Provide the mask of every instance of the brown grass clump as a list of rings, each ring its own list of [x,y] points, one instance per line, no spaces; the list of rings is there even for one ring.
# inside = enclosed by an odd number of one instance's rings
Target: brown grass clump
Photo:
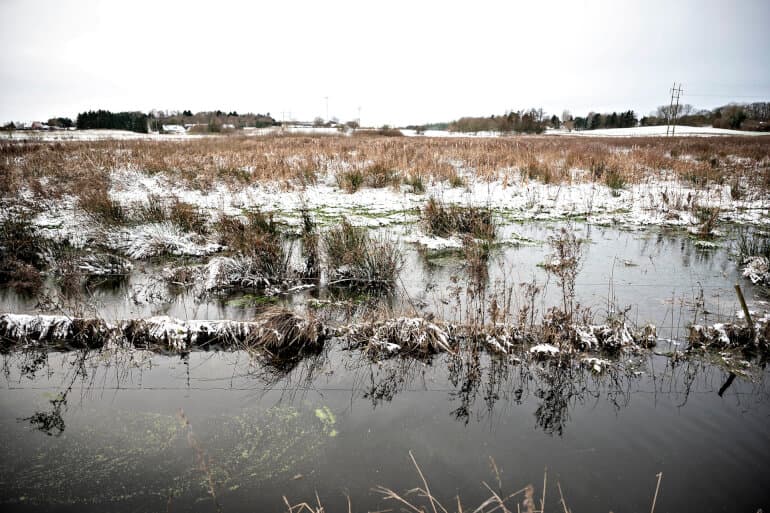
[[[420,357],[428,357],[434,354],[446,352],[451,353],[455,352],[447,332],[440,326],[427,319],[419,317],[401,317],[377,322],[366,322],[352,327],[346,336],[354,346],[363,346],[369,354],[375,356],[399,354]]]
[[[344,219],[339,226],[330,229],[322,235],[322,245],[326,254],[325,265],[329,285],[338,286],[354,286],[377,290],[390,290],[394,288],[403,264],[402,252],[396,243],[386,238],[372,238],[366,229],[353,226]]]
[[[219,242],[240,257],[233,259],[227,259],[228,265],[220,269],[223,285],[228,286],[234,285],[260,288],[262,286],[274,286],[292,281],[294,274],[290,266],[291,248],[284,245],[281,233],[271,215],[266,216],[258,210],[247,212],[245,221],[240,217],[223,216],[214,224],[214,230],[219,234]]]
[[[320,350],[327,335],[326,329],[319,321],[313,318],[304,319],[286,308],[274,308],[262,313],[256,320],[259,326],[244,343],[249,347],[258,348],[266,351],[272,355],[282,357]]]
[[[32,292],[40,288],[42,281],[41,271],[45,262],[42,256],[43,248],[32,224],[29,214],[21,213],[16,213],[9,216],[0,223],[0,283],[4,283],[18,291]]]
[[[104,184],[83,189],[79,195],[79,204],[81,209],[92,217],[97,221],[111,225],[124,225],[129,219],[128,214],[121,204],[109,196],[108,190]]]
[[[447,206],[435,197],[430,197],[421,213],[421,217],[427,232],[433,235],[441,237],[448,237],[455,234],[466,235],[485,240],[493,240],[496,235],[496,227],[493,220],[491,210],[483,207],[451,205]]]
[[[376,162],[362,171],[365,178],[365,182],[369,187],[376,188],[382,188],[390,186],[397,185],[399,181],[399,174],[396,170],[384,163],[380,162]]]

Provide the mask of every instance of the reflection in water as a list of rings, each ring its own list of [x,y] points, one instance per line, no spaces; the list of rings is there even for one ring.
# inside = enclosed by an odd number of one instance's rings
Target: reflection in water
[[[478,424],[495,425],[517,416],[514,409],[527,412],[536,431],[550,438],[564,437],[576,423],[592,422],[580,414],[603,403],[616,412],[637,404],[643,411],[649,398],[665,398],[677,408],[684,408],[692,396],[726,397],[740,389],[744,409],[767,401],[762,361],[744,368],[757,382],[749,383],[746,376],[728,372],[697,356],[671,359],[645,354],[624,354],[623,359],[606,362],[598,373],[593,365],[576,359],[536,359],[526,352],[505,359],[472,349],[457,355],[439,355],[430,360],[395,357],[374,362],[364,352],[334,349],[279,363],[259,354],[242,351],[192,352],[181,356],[163,356],[140,350],[112,349],[47,354],[31,346],[2,356],[8,387],[56,383],[55,394],[36,412],[25,401],[6,413],[13,412],[17,428],[8,430],[6,442],[0,446],[2,473],[15,466],[18,477],[0,484],[5,497],[30,496],[33,504],[43,505],[58,501],[91,501],[107,505],[126,500],[126,509],[149,509],[168,502],[180,511],[200,502],[207,508],[228,510],[228,504],[245,499],[246,490],[259,491],[262,482],[288,491],[302,485],[291,477],[309,472],[323,460],[324,448],[341,433],[345,433],[346,425],[338,422],[340,410],[326,406],[327,397],[334,392],[350,395],[350,401],[370,405],[364,416],[389,415],[398,402],[416,410],[426,406],[437,407],[438,418],[421,428],[431,430],[451,419],[466,430]],[[202,400],[213,390],[222,399],[229,389],[250,398],[235,409],[205,414],[218,406]],[[112,389],[138,401],[133,407],[113,410],[99,398]],[[180,413],[180,397],[188,395],[203,403],[197,411],[194,404]],[[81,495],[61,497],[56,487],[65,482]],[[80,392],[80,406],[67,410],[74,391]],[[23,449],[41,445],[40,432],[51,435],[40,449]],[[66,468],[83,468],[76,476],[67,476]],[[492,453],[506,450],[489,440]],[[88,405],[92,402],[105,411],[93,412]],[[132,491],[121,488],[129,480]]]
[[[143,350],[118,348],[60,353],[52,366],[49,353],[42,347],[31,345],[3,355],[3,368],[6,381],[18,386],[28,382],[51,381],[54,376],[60,377],[55,396],[47,401],[46,408],[21,419],[49,435],[57,435],[64,431],[68,396],[77,384],[85,393],[100,386],[130,389],[140,383],[143,371],[151,371],[158,359],[182,362],[184,388],[191,389],[194,382],[224,379],[207,376],[227,369],[230,386],[238,389],[249,388],[262,393],[279,392],[279,400],[293,401],[311,391],[323,390],[323,381],[337,369],[345,369],[340,378],[354,396],[368,400],[374,410],[388,403],[400,394],[437,387],[445,391],[452,405],[448,416],[464,424],[492,419],[497,404],[511,405],[534,404],[535,425],[549,435],[562,436],[569,423],[571,410],[590,401],[604,400],[616,410],[628,407],[635,388],[652,385],[654,393],[675,396],[679,407],[685,406],[693,389],[698,387],[700,378],[722,396],[736,378],[736,372],[724,370],[695,356],[667,359],[659,356],[627,355],[621,360],[603,361],[598,373],[594,363],[570,357],[539,359],[526,352],[508,358],[492,355],[472,346],[456,355],[442,354],[427,360],[404,357],[394,357],[374,362],[365,353],[336,348],[280,359],[256,351],[187,352],[177,356],[162,356]],[[761,359],[754,364],[746,363],[740,379],[753,374],[761,383],[766,363]],[[744,358],[748,355],[736,355],[723,360]]]

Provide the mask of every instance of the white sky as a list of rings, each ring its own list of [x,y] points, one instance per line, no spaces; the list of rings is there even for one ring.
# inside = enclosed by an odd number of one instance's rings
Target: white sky
[[[101,108],[113,110],[185,109],[269,112],[280,120],[283,111],[300,120],[327,115],[324,97],[329,96],[329,115],[345,120],[357,118],[359,105],[363,124],[404,124],[451,120],[464,115],[489,115],[536,106],[560,115],[564,108],[583,116],[588,110],[605,111],[632,109],[643,115],[666,102],[673,81],[684,83],[683,102],[708,108],[731,101],[770,101],[770,0],[515,1],[311,1],[141,1],[0,0],[0,120],[41,120],[60,115],[74,118],[79,111]]]

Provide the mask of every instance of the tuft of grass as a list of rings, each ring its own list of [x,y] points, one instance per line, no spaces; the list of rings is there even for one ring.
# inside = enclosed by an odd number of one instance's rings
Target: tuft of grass
[[[323,234],[322,241],[326,256],[325,263],[329,285],[349,285],[381,290],[389,290],[394,288],[403,264],[403,257],[400,249],[396,243],[386,238],[371,238],[365,228],[354,227],[348,221],[344,220],[339,226],[332,228]]]
[[[420,174],[412,174],[404,179],[404,184],[408,185],[412,187],[412,192],[416,194],[423,194],[426,190],[424,177]]]
[[[82,210],[97,220],[110,225],[122,225],[127,223],[129,219],[127,212],[119,202],[111,198],[106,187],[93,187],[95,188],[86,189],[81,192],[79,198],[79,204]]]
[[[208,232],[208,228],[205,216],[201,213],[199,209],[193,205],[175,198],[173,204],[171,205],[168,217],[170,221],[184,231],[196,233],[204,235]]]
[[[706,239],[711,238],[714,233],[720,212],[720,207],[709,207],[697,205],[695,207],[695,215],[700,224],[697,235],[700,238]]]
[[[450,186],[454,188],[458,188],[465,187],[466,183],[463,177],[458,174],[459,173],[454,172],[449,178],[449,182]]]
[[[397,171],[381,162],[377,162],[367,167],[363,172],[365,179],[365,184],[370,187],[375,188],[384,188],[398,183],[399,175]]]
[[[533,157],[528,160],[525,167],[526,176],[531,180],[539,180],[545,184],[549,184],[555,181],[554,173],[551,166],[546,162],[542,162],[536,158]]]
[[[246,347],[262,349],[277,357],[287,357],[309,352],[316,352],[320,350],[326,337],[326,331],[323,325],[314,318],[306,319],[285,308],[276,307],[263,312],[256,320],[260,325],[245,342]]]
[[[169,216],[169,209],[165,203],[165,200],[160,195],[154,194],[149,194],[147,198],[147,203],[141,206],[138,213],[139,218],[142,222],[153,223],[158,223],[166,221]]]
[[[604,176],[603,180],[606,186],[607,186],[611,189],[614,196],[618,196],[619,192],[617,192],[625,187],[625,180],[617,168],[613,166],[608,169]]]
[[[319,253],[319,236],[316,224],[306,207],[301,210],[302,220],[302,232],[301,237],[303,254],[305,261],[305,268],[302,274],[304,278],[315,279],[319,279],[321,270],[320,265],[321,261]]]
[[[0,224],[0,283],[5,283],[16,290],[28,292],[33,292],[39,289],[42,284],[41,270],[44,263],[42,255],[43,249],[36,233],[29,214],[22,213],[7,216]]]
[[[434,197],[430,197],[421,213],[421,218],[427,232],[433,235],[441,237],[448,237],[454,234],[469,235],[478,239],[490,241],[496,237],[496,226],[493,220],[492,211],[486,207],[452,205],[448,206]]]
[[[264,284],[273,284],[287,280],[291,274],[290,265],[290,249],[284,247],[282,237],[277,225],[271,215],[266,215],[258,210],[246,212],[245,221],[240,217],[230,217],[224,216],[215,223],[215,229],[219,235],[219,242],[241,256],[237,261],[243,270],[240,274],[259,277]]]
[[[349,193],[354,193],[363,186],[365,179],[364,173],[358,169],[353,169],[336,175],[337,185],[342,189]]]

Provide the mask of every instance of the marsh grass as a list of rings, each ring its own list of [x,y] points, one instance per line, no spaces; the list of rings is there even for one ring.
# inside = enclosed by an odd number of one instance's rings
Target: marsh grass
[[[229,271],[221,273],[224,278],[231,275],[239,277],[237,281],[252,288],[260,288],[259,282],[266,286],[271,286],[292,281],[293,272],[290,264],[292,248],[286,245],[278,225],[271,215],[266,215],[258,210],[250,210],[242,216],[222,216],[214,225],[213,229],[218,234],[220,243],[236,254],[237,258],[227,260]],[[233,280],[224,279],[228,284]]]
[[[365,168],[362,173],[364,176],[364,183],[368,186],[374,188],[382,188],[397,185],[399,182],[399,173],[390,166],[382,162],[376,162]]]
[[[375,289],[389,290],[394,288],[403,266],[403,256],[397,243],[384,236],[378,237],[371,237],[366,229],[351,225],[346,219],[339,225],[324,232],[321,238],[325,256],[325,266],[328,284],[334,286],[356,286]]]
[[[544,266],[545,270],[556,278],[557,283],[561,290],[562,300],[562,313],[566,322],[570,322],[576,312],[576,306],[574,302],[576,280],[580,270],[585,252],[584,241],[575,235],[573,225],[561,228],[547,239],[551,250],[549,259]],[[553,318],[558,321],[562,317],[555,312]]]
[[[696,217],[700,224],[697,232],[697,236],[702,239],[710,239],[714,234],[720,213],[720,208],[717,206],[710,207],[702,206],[696,204],[694,208],[695,217]]]
[[[390,170],[399,169],[400,176],[421,175],[427,180],[448,181],[458,172],[446,162],[455,162],[467,169],[472,169],[476,180],[495,180],[519,174],[548,183],[571,183],[575,180],[600,182],[607,173],[604,169],[600,178],[590,170],[600,163],[617,175],[606,185],[634,184],[665,171],[699,187],[714,182],[725,182],[738,175],[746,177],[745,188],[767,193],[770,187],[770,137],[736,137],[714,138],[682,137],[673,141],[665,138],[635,137],[629,138],[511,137],[466,139],[314,136],[297,134],[259,137],[210,137],[188,141],[110,141],[46,143],[3,142],[0,146],[0,187],[4,193],[13,193],[41,178],[49,180],[42,189],[49,197],[67,193],[80,195],[109,183],[110,173],[117,169],[137,169],[149,174],[161,173],[173,182],[206,192],[218,184],[228,184],[237,188],[260,182],[276,182],[301,186],[316,182],[315,174],[327,164],[343,160],[350,166],[329,168],[343,188],[365,185],[366,168],[374,163]],[[576,168],[589,171],[584,177],[576,177],[571,171]],[[342,177],[349,169],[358,169],[358,176]],[[109,214],[109,205],[102,201],[98,210]],[[736,157],[726,166],[727,156]]]
[[[385,501],[393,505],[393,509],[386,509],[381,511],[404,511],[419,513],[491,513],[495,512],[506,513],[546,513],[546,492],[548,485],[548,472],[544,471],[542,493],[537,497],[535,487],[531,484],[511,493],[503,492],[502,471],[498,467],[494,459],[490,456],[491,484],[481,480],[481,485],[488,496],[478,504],[469,506],[463,504],[461,497],[457,495],[448,502],[444,502],[432,492],[428,479],[410,449],[409,458],[418,478],[418,486],[401,493],[380,484],[372,489]],[[285,495],[283,499],[287,513],[322,513],[326,511],[317,492],[314,503],[302,502],[293,505]],[[560,484],[557,480],[556,487],[559,493],[559,500],[555,501],[554,512],[570,513]],[[659,474],[652,507],[653,512],[657,498],[662,474]],[[347,496],[347,509],[349,513],[354,511],[350,498]]]
[[[455,234],[471,236],[475,238],[490,241],[496,237],[496,228],[491,209],[483,207],[473,206],[446,205],[434,197],[430,197],[421,211],[421,219],[428,233],[440,237],[448,237]]]
[[[743,228],[738,231],[738,235],[736,243],[736,248],[738,252],[740,260],[742,261],[749,257],[764,257],[770,259],[770,233],[765,233],[760,231]]]
[[[79,205],[81,209],[98,222],[110,225],[126,225],[130,220],[129,215],[123,205],[118,201],[109,196],[108,189],[104,186],[95,186],[81,190],[79,197]]]
[[[271,356],[280,357],[295,356],[299,354],[317,352],[321,350],[327,334],[323,325],[313,317],[302,317],[288,309],[276,307],[267,310],[259,315],[255,321],[259,325],[244,342],[246,348],[258,348],[268,352]]]
[[[39,289],[42,284],[42,271],[45,263],[43,257],[44,249],[41,238],[37,235],[36,230],[31,221],[31,214],[25,211],[10,213],[0,224],[0,283],[4,283],[18,291],[33,292]]]
[[[301,210],[302,226],[301,238],[303,255],[305,264],[302,276],[308,279],[318,280],[321,274],[320,239],[317,226],[307,207]]]
[[[404,178],[404,184],[411,187],[411,191],[415,194],[423,194],[426,189],[424,175],[417,173],[408,176]]]
[[[359,169],[354,169],[337,174],[336,177],[337,183],[339,187],[349,193],[354,193],[362,187],[365,181],[365,174]]]

